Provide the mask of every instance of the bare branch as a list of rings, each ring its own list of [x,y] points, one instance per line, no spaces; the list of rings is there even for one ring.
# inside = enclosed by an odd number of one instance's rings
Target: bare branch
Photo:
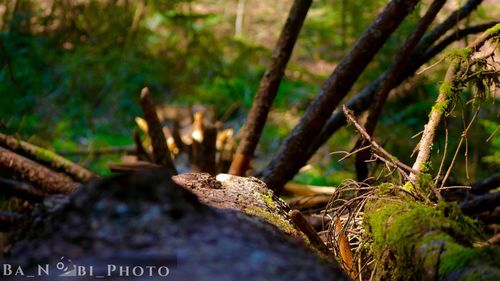
[[[323,85],[319,94],[309,106],[298,124],[290,134],[281,147],[276,156],[262,172],[262,178],[267,185],[278,193],[282,191],[284,185],[295,173],[295,162],[300,162],[309,145],[310,141],[323,127],[335,108],[348,93],[352,86],[374,56],[416,4],[419,0],[411,0],[403,1],[391,0],[366,31],[359,39],[350,51],[338,65]]]
[[[228,173],[241,176],[245,175],[258,143],[270,109],[278,91],[279,86],[292,52],[299,33],[312,2],[312,0],[294,0],[286,22],[282,30],[276,46],[270,63],[265,73],[260,82],[259,88],[254,100],[253,104],[241,133],[241,138]]]

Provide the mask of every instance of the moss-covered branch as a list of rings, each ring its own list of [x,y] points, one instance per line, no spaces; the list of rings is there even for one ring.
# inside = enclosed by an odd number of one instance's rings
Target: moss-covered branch
[[[377,261],[375,272],[376,280],[473,280],[500,280],[500,272],[499,266],[500,248],[495,246],[486,248],[474,248],[473,244],[481,239],[479,232],[473,220],[463,215],[456,204],[441,203],[436,206],[429,205],[408,199],[391,197],[378,199],[368,203],[365,210],[366,217],[364,222],[367,232],[367,240],[371,245],[374,257]]]
[[[465,85],[462,80],[460,75],[462,74],[461,66],[466,64],[475,52],[479,51],[485,42],[493,38],[497,38],[500,34],[500,24],[498,24],[483,33],[473,42],[467,47],[459,51],[455,51],[452,55],[451,62],[439,91],[438,97],[429,115],[429,120],[425,126],[421,139],[418,146],[418,152],[416,160],[412,168],[419,172],[423,169],[427,162],[430,158],[435,134],[443,116],[450,107],[453,101],[462,90]],[[417,181],[417,176],[414,172],[411,177],[413,181]]]
[[[33,160],[48,166],[56,171],[61,172],[70,176],[74,179],[80,182],[87,182],[96,176],[92,172],[73,162],[51,151],[18,139],[10,136],[5,135],[0,133],[0,145],[20,153],[25,156]]]
[[[0,170],[4,171],[12,175],[16,178],[29,182],[45,193],[54,194],[62,193],[64,194],[68,194],[75,190],[77,183],[68,177],[62,174],[53,171],[44,166],[2,147],[0,147]]]

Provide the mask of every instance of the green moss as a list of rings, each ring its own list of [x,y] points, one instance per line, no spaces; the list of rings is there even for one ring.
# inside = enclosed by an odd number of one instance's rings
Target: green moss
[[[401,187],[405,190],[410,192],[414,191],[414,187],[412,183],[411,182],[407,182]]]
[[[275,207],[276,205],[276,203],[273,198],[273,192],[269,190],[266,194],[262,193],[260,193],[260,198],[270,207]]]
[[[442,239],[446,241],[475,241],[478,231],[472,220],[462,215],[456,205],[443,203],[436,208],[434,206],[409,200],[391,201],[381,199],[367,204],[365,222],[368,236],[372,242],[372,249],[375,259],[385,261],[378,272],[380,279],[390,278],[394,280],[411,280],[422,268],[422,264],[416,264],[415,257],[416,249],[425,244],[432,239]],[[443,237],[432,237],[423,238],[430,233],[434,233]]]
[[[487,30],[486,32],[490,33],[491,36],[495,36],[500,35],[500,24],[496,24],[496,25]]]
[[[453,95],[453,83],[449,82],[443,82],[440,87],[439,92],[445,94],[446,97],[449,97]]]
[[[440,113],[444,114],[449,107],[450,101],[448,100],[444,100],[446,101],[439,102],[433,105],[432,109],[433,113],[435,111],[441,112]]]
[[[427,172],[431,171],[432,167],[432,162],[430,161],[425,161],[423,164],[422,168],[421,169],[421,173],[429,173]]]
[[[246,209],[245,208],[245,213],[255,216],[263,218],[271,224],[274,225],[284,232],[288,234],[297,235],[298,233],[296,229],[294,227],[290,222],[279,215],[265,210],[266,209],[256,206],[252,206]]]
[[[496,247],[480,248],[468,248],[455,244],[453,249],[447,248],[441,256],[441,259],[439,267],[439,275],[440,279],[443,279],[450,274],[455,273],[459,273],[468,269],[473,269],[469,272],[463,274],[459,280],[472,280],[476,281],[481,280],[500,280],[500,270],[497,268],[487,267],[483,266],[486,264],[494,266],[498,266],[500,263],[500,248]],[[481,267],[473,268],[475,265],[481,265]]]
[[[462,48],[464,49],[452,50],[447,54],[451,57],[454,58],[458,58],[462,60],[464,60],[468,59],[473,52],[474,51],[470,48]]]
[[[434,195],[433,190],[432,192],[431,186],[434,185],[433,179],[431,174],[425,172],[424,173],[425,169],[429,169],[428,166],[426,167],[425,163],[421,173],[418,174],[417,185],[418,185],[418,189],[424,196],[425,194],[425,198],[429,198],[429,197]]]
[[[379,194],[388,195],[392,194],[394,190],[394,184],[390,183],[383,183],[378,186],[378,192]]]
[[[34,151],[36,159],[44,162],[51,163],[55,161],[53,160],[59,156],[55,153],[51,151],[44,149],[40,148],[36,148]],[[61,168],[67,168],[70,166],[65,163],[61,161],[62,162],[58,162],[64,167]]]

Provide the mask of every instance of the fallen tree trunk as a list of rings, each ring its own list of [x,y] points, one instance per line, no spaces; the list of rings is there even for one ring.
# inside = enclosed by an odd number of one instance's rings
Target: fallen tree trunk
[[[169,280],[349,280],[335,262],[320,258],[311,251],[312,247],[307,238],[292,225],[286,203],[274,196],[262,182],[254,178],[244,178],[221,174],[215,178],[207,174],[186,174],[174,176],[172,181],[164,169],[151,169],[143,172],[126,174],[93,182],[83,186],[68,199],[54,198],[47,199],[42,207],[34,211],[33,220],[24,222],[29,225],[25,230],[11,236],[15,242],[8,263],[22,266],[25,272],[36,269],[39,263],[48,264],[53,268],[49,275],[42,274],[36,278],[43,280],[54,280],[59,273],[55,267],[63,255],[70,259],[73,265],[84,266],[93,266],[93,275],[119,281],[125,277],[119,269],[123,266],[169,266]],[[116,265],[116,270],[110,272],[108,264]],[[156,275],[151,277],[142,275],[141,278],[161,279]],[[16,279],[13,273],[10,277]]]
[[[82,182],[87,182],[96,176],[91,172],[83,167],[53,152],[18,139],[0,133],[0,145],[4,146],[29,158],[35,161],[37,161],[50,167],[59,172],[65,173],[73,178],[77,181]]]
[[[43,192],[50,194],[56,194],[60,193],[64,194],[68,194],[75,190],[77,183],[70,178],[62,174],[53,171],[44,166],[2,147],[0,147],[0,171],[4,171],[17,178],[29,182],[38,188]]]

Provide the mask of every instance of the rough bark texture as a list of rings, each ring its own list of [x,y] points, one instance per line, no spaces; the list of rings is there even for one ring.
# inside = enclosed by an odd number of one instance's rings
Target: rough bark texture
[[[289,166],[290,172],[287,176],[287,181],[291,179],[306,163],[323,144],[339,129],[346,125],[346,118],[341,109],[337,109],[331,116],[323,128],[311,142],[308,146],[306,152],[298,159]],[[451,36],[446,38],[454,38],[447,44],[438,44],[430,48],[426,51],[418,48],[412,56],[411,62],[405,70],[398,78],[397,86],[406,79],[414,74],[416,70],[446,48],[450,44],[455,41],[462,39],[463,37],[472,33],[482,32],[495,25],[494,22],[483,25],[477,26],[470,31],[466,32],[465,29],[456,31],[459,36],[449,35]],[[345,105],[357,115],[366,110],[370,105],[373,96],[388,73],[387,71],[360,91],[361,92],[348,100]]]
[[[261,80],[255,99],[245,124],[241,132],[241,139],[229,171],[230,174],[239,175],[244,175],[248,168],[259,140],[269,112],[276,95],[287,64],[292,53],[296,41],[312,1],[313,0],[295,0],[289,13],[288,18],[282,30],[276,46],[270,63],[264,75]]]
[[[269,187],[278,192],[282,191],[283,186],[294,173],[292,167],[294,162],[301,158],[296,155],[302,155],[307,150],[307,146],[322,128],[334,110],[345,96],[361,73],[373,57],[416,4],[417,0],[391,1],[368,29],[360,38],[352,49],[339,64],[324,84],[318,96],[310,105],[297,125],[286,140],[275,157],[262,173],[262,179],[267,183]]]
[[[177,172],[170,153],[167,146],[167,142],[160,122],[153,103],[151,98],[149,92],[148,88],[143,88],[141,92],[141,106],[145,116],[145,119],[148,125],[148,133],[150,137],[153,150],[153,154],[154,162],[165,167],[169,170],[174,174],[177,174]]]
[[[219,175],[217,179],[206,174],[187,174],[175,176],[172,181],[165,171],[150,170],[92,182],[84,186],[69,198],[52,198],[46,201],[43,207],[35,211],[33,225],[26,231],[16,234],[17,239],[24,238],[14,245],[8,262],[22,265],[26,268],[34,268],[37,262],[49,263],[53,266],[64,256],[70,258],[75,265],[94,265],[94,275],[104,274],[106,263],[135,265],[153,264],[158,266],[167,263],[170,267],[170,274],[165,280],[348,280],[336,264],[327,263],[309,250],[302,237],[290,223],[285,203],[274,197],[263,183],[257,179],[236,177],[228,175]],[[53,275],[36,280],[56,280]],[[124,279],[115,275],[105,279],[118,280]]]
[[[443,116],[446,112],[451,103],[450,101],[454,95],[459,93],[461,89],[455,78],[461,64],[470,58],[472,54],[480,49],[484,44],[488,40],[492,37],[500,35],[500,24],[482,33],[474,42],[473,42],[466,48],[465,57],[460,57],[454,58],[446,73],[444,80],[440,88],[438,97],[429,115],[429,120],[425,126],[418,147],[418,154],[412,168],[419,173],[430,158],[435,134]],[[414,182],[418,179],[416,174],[411,174],[410,176]]]
[[[29,182],[44,192],[50,194],[56,194],[60,193],[64,194],[68,194],[75,190],[77,183],[68,177],[62,174],[53,171],[44,166],[19,155],[7,149],[0,147],[0,171],[4,171],[18,179]]]
[[[0,133],[0,144],[33,160],[44,164],[55,170],[66,174],[80,182],[87,182],[96,176],[93,173],[77,164],[48,150],[18,139]]]
[[[405,42],[400,51],[394,58],[394,63],[379,88],[379,89],[374,95],[368,116],[364,127],[369,136],[373,136],[376,126],[381,114],[384,105],[390,92],[397,84],[398,77],[407,65],[418,43],[427,29],[443,6],[446,0],[434,0],[428,10]],[[368,170],[366,161],[370,159],[370,154],[367,149],[356,154],[356,163],[357,181],[364,181],[368,176]],[[367,144],[361,137],[357,142],[355,150],[364,146]]]

